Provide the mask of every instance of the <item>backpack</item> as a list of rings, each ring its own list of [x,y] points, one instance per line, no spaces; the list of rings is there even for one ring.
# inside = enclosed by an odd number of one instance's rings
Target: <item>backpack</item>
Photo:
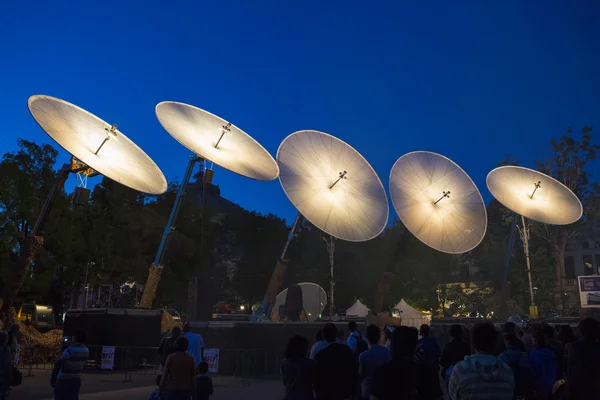
[[[368,345],[362,336],[362,335],[359,334],[356,338],[356,349],[355,353],[357,357],[358,356],[365,351],[368,350]]]
[[[515,387],[515,396],[522,397],[529,397],[532,393],[534,378],[530,371],[523,368],[519,362],[521,358],[525,353],[521,352],[515,361],[509,358],[509,366],[513,371]]]

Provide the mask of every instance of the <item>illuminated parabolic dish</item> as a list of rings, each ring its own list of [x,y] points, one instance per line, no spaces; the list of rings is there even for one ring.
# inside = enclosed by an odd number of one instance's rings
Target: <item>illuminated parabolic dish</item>
[[[298,283],[302,291],[303,309],[305,311],[308,322],[314,322],[324,310],[327,303],[327,295],[324,289],[320,286],[314,283],[308,282]],[[288,289],[285,289],[278,294],[272,309],[272,313],[276,312],[280,313],[281,306],[285,306],[287,298]]]
[[[156,107],[156,115],[162,126],[179,142],[197,155],[239,175],[258,180],[267,181],[277,178],[279,171],[277,164],[271,155],[255,140],[239,128],[217,116],[194,106],[178,102],[167,101],[159,103]]]
[[[31,114],[45,132],[63,148],[72,155],[93,169],[115,181],[133,189],[150,194],[163,194],[167,188],[167,182],[162,172],[149,156],[121,132],[117,128],[85,110],[73,104],[54,97],[43,95],[34,95],[29,98],[28,104]]]
[[[354,242],[366,241],[379,235],[387,224],[389,213],[387,198],[384,188],[377,174],[366,160],[353,148],[339,139],[323,132],[311,130],[302,130],[289,135],[281,144],[277,153],[277,160],[280,170],[280,182],[286,195],[301,214],[315,226],[333,237]]]
[[[566,225],[577,221],[582,216],[583,210],[581,202],[573,192],[559,181],[538,171],[518,166],[502,166],[491,171],[488,175],[486,181],[488,188],[494,197],[507,208],[525,217],[538,222],[556,225]]]
[[[393,206],[407,229],[422,242],[439,251],[452,254],[460,254],[470,251],[482,241],[487,227],[487,213],[481,194],[469,176],[453,161],[439,154],[425,151],[416,151],[404,155],[397,160],[390,173],[390,194]]]

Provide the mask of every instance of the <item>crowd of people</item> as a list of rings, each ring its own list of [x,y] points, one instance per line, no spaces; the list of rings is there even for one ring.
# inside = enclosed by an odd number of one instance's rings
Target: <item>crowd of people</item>
[[[188,400],[192,399],[199,400],[208,400],[213,393],[212,379],[208,375],[208,364],[205,360],[204,352],[205,348],[202,336],[193,332],[190,324],[186,323],[183,327],[183,335],[178,327],[173,328],[170,336],[161,343],[159,350],[162,360],[156,382],[158,387],[150,396],[150,400]]]
[[[368,325],[364,337],[357,329],[356,321],[349,321],[347,339],[343,340],[341,331],[332,323],[325,324],[311,347],[305,337],[296,335],[289,340],[281,366],[281,376],[284,387],[283,400],[373,400],[412,399],[435,400],[445,398],[452,400],[466,399],[505,400],[515,399],[532,400],[575,400],[600,399],[600,322],[589,317],[579,323],[577,336],[569,325],[552,326],[536,322],[523,329],[511,321],[504,324],[499,332],[491,322],[480,322],[471,327],[452,325],[447,333],[450,337],[442,348],[438,344],[445,340],[446,331],[434,334],[427,324],[418,329],[405,326],[387,327],[382,331],[377,325]],[[204,354],[204,343],[200,335],[194,332],[188,323],[182,329],[176,327],[160,346],[161,361],[156,389],[149,398],[165,400],[208,400],[214,391]],[[85,332],[78,329],[71,345],[64,350],[54,365],[51,382],[56,400],[78,399],[81,383],[81,374],[89,357]],[[7,398],[18,360],[18,324],[0,333],[0,400]]]
[[[352,321],[348,323],[349,334],[345,343],[339,340],[338,330],[334,324],[328,322],[317,335],[315,343],[310,347],[306,338],[296,335],[289,340],[281,366],[281,374],[284,387],[283,400],[370,400],[415,399],[486,399],[563,400],[600,399],[600,322],[589,317],[578,324],[579,339],[569,325],[553,326],[535,322],[522,330],[513,322],[506,322],[500,331],[490,322],[480,322],[471,327],[452,325],[449,331],[450,339],[441,350],[438,342],[445,335],[439,331],[435,338],[427,324],[418,329],[406,326],[386,327],[382,333],[378,326],[370,325],[366,328],[366,337],[357,331],[356,323]]]
[[[204,358],[204,343],[201,335],[193,332],[190,324],[184,324],[183,331],[178,327],[173,328],[170,336],[164,339],[159,348],[161,359],[156,383],[157,387],[150,396],[150,400],[208,400],[213,393],[212,379],[208,376],[208,366]],[[85,331],[80,329],[74,332],[73,341],[61,354],[54,364],[51,376],[51,384],[54,390],[54,400],[78,400],[81,386],[81,376],[89,357],[89,348],[85,345],[86,335]],[[0,331],[0,344],[4,343],[8,338],[4,332]],[[4,363],[4,349],[0,345],[0,363]],[[4,382],[0,375],[0,385]],[[0,395],[0,400],[7,398]]]

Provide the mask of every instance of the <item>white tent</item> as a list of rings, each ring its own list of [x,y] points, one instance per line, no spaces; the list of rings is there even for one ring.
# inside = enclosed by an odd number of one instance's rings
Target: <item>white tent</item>
[[[430,317],[426,315],[422,312],[416,309],[411,306],[402,298],[394,308],[394,310],[397,310],[399,314],[398,317],[402,319],[402,325],[415,327],[419,328],[422,324],[426,324],[430,323]]]
[[[357,300],[351,307],[346,310],[346,316],[352,316],[365,317],[369,314],[370,309],[359,300]]]

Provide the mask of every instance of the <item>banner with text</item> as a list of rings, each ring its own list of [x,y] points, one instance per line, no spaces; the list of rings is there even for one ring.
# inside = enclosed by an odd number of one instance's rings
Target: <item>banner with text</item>
[[[218,373],[219,357],[219,349],[205,349],[204,352],[205,360],[208,364],[208,372],[213,373]]]
[[[600,308],[600,274],[595,276],[582,276],[578,277],[579,283],[579,290],[581,305],[581,307],[586,308]]]
[[[102,348],[101,369],[104,369],[111,370],[114,368],[114,364],[115,346],[103,346]]]

